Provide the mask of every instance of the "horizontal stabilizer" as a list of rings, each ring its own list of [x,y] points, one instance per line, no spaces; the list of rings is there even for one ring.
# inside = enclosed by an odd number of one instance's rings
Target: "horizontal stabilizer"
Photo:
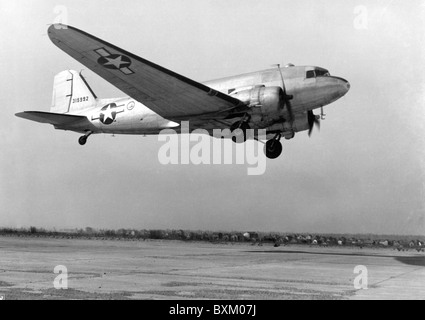
[[[48,123],[57,126],[69,125],[74,123],[80,121],[88,120],[86,116],[82,116],[65,114],[51,113],[47,112],[31,111],[27,111],[15,114],[18,117],[42,123]]]

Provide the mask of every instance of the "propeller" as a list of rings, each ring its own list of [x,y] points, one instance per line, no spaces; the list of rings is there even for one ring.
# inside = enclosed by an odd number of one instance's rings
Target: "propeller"
[[[320,119],[319,121],[320,116],[315,115],[311,109],[309,112],[308,110],[308,118],[309,130],[308,135],[311,136],[313,129],[314,125],[316,125],[320,131]]]
[[[284,105],[286,105],[288,111],[289,117],[289,121],[291,124],[294,120],[294,117],[291,101],[293,98],[293,96],[287,94],[285,83],[281,68],[280,69],[280,64],[275,65],[278,67],[280,74],[282,82],[283,94]]]

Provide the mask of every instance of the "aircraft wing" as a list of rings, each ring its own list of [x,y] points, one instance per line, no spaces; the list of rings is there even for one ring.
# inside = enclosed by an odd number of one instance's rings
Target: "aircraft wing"
[[[196,119],[223,119],[233,113],[248,108],[241,101],[162,67],[104,41],[74,27],[57,24],[49,27],[48,34],[53,43],[72,57],[125,93],[149,108],[166,119],[177,121]]]

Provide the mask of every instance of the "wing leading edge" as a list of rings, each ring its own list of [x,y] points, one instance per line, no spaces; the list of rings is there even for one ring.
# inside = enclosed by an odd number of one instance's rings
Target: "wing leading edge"
[[[202,119],[224,118],[235,112],[245,110],[246,106],[239,100],[153,63],[115,46],[74,27],[56,24],[49,27],[48,34],[53,43],[65,52],[122,91],[146,106],[163,117],[175,121]]]

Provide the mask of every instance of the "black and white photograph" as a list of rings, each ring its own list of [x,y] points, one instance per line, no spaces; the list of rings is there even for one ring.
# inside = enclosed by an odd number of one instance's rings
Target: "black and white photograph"
[[[15,300],[124,300],[160,302],[157,316],[212,318],[220,316],[263,317],[265,309],[260,302],[271,301],[272,306],[287,300],[425,300],[425,0],[125,0],[0,0],[0,104],[2,108],[0,172],[0,304]]]

